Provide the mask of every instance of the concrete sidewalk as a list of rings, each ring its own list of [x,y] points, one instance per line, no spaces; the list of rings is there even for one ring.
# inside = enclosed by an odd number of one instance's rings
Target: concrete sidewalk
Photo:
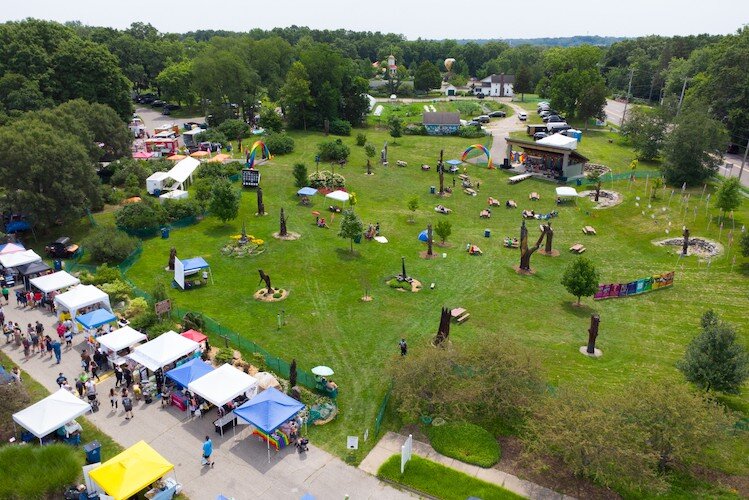
[[[442,455],[435,451],[430,445],[414,440],[412,449],[414,454],[457,470],[487,482],[495,484],[524,497],[536,500],[572,500],[573,498],[553,491],[549,489],[493,468],[483,468],[465,463]],[[360,464],[359,468],[371,474],[376,474],[380,466],[390,457],[401,452],[401,448],[407,437],[393,432],[387,432]]]
[[[254,498],[285,499],[301,498],[306,492],[322,499],[342,499],[347,495],[352,499],[399,499],[411,496],[387,485],[362,470],[349,466],[335,456],[313,446],[305,454],[299,455],[293,447],[271,452],[271,462],[268,462],[266,445],[250,434],[247,426],[237,426],[236,435],[230,430],[223,437],[215,432],[212,423],[217,414],[213,409],[202,418],[189,419],[186,414],[171,406],[162,407],[159,401],[149,404],[135,402],[133,419],[125,420],[122,408],[110,410],[109,391],[115,384],[114,376],[103,379],[97,386],[101,405],[99,411],[85,417],[126,448],[143,439],[175,465],[176,479],[183,484],[185,494],[194,500],[213,500],[220,494],[238,499]],[[2,350],[27,373],[51,391],[57,390],[56,378],[61,371],[70,381],[81,373],[80,352],[86,344],[78,334],[74,339],[74,349],[66,351],[64,345],[61,364],[37,354],[27,361],[23,361],[23,349],[2,341]],[[55,338],[57,334],[53,327],[56,317],[39,309],[27,310],[18,307],[11,292],[11,304],[4,307],[6,320],[18,322],[24,332],[27,324],[40,320],[45,327],[45,333]],[[201,467],[202,442],[207,434],[214,442],[215,469]],[[89,442],[84,434],[82,443]]]

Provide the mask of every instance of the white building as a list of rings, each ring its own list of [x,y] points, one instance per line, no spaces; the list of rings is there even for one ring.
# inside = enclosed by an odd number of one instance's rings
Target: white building
[[[474,90],[474,94],[482,93],[487,96],[502,97],[510,97],[514,95],[513,89],[514,79],[514,75],[509,75],[501,74],[499,75],[493,74],[476,83]]]

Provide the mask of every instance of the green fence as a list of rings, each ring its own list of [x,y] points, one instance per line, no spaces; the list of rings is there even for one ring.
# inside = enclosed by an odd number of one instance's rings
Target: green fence
[[[164,226],[165,227],[171,229],[175,229],[187,227],[195,224],[200,221],[199,216],[189,216],[170,222],[162,226],[157,225],[150,227],[134,229],[130,229],[119,226],[116,227],[131,236],[134,236],[143,239],[153,237],[159,234]]]
[[[388,405],[392,390],[392,381],[380,405],[375,419],[374,430],[374,437],[377,437],[381,429],[383,419]]]
[[[648,178],[653,179],[662,177],[662,173],[658,171],[636,171],[632,172],[625,172],[616,174],[610,173],[602,175],[599,179],[602,184],[609,182],[620,180],[637,179],[644,179]],[[599,181],[586,178],[576,179],[568,180],[567,184],[577,185],[578,186],[595,184]]]

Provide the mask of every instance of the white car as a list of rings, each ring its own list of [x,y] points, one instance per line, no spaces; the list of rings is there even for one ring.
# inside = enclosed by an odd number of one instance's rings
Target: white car
[[[522,121],[528,120],[527,119],[527,113],[525,112],[519,112],[518,115],[518,119]]]

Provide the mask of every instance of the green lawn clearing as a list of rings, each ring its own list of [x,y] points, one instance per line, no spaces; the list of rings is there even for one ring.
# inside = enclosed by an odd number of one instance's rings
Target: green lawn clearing
[[[456,470],[414,455],[406,465],[404,474],[400,473],[401,455],[397,454],[389,458],[380,468],[377,473],[378,477],[400,484],[417,491],[443,500],[464,500],[470,497],[480,498],[484,500],[503,499],[515,499],[524,498],[503,488],[475,478]]]
[[[3,465],[3,473],[0,482],[0,498],[7,499],[30,499],[59,498],[66,486],[74,483],[81,474],[81,468],[85,461],[84,455],[76,452],[75,448],[65,444],[52,444],[41,447],[30,445],[7,445],[0,448],[0,461]]]
[[[486,468],[492,466],[500,460],[500,448],[496,439],[486,430],[474,424],[462,422],[448,423],[438,426],[430,425],[428,432],[430,443],[435,450],[443,455],[471,464]]]

